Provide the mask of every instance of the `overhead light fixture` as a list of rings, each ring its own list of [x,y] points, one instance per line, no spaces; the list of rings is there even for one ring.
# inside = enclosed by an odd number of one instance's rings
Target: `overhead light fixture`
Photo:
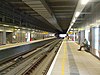
[[[69,28],[70,31],[71,27],[71,25]]]
[[[16,28],[20,28],[18,26],[14,26]]]
[[[72,22],[75,23],[76,19],[74,18]]]
[[[96,25],[94,24],[90,24],[91,27],[92,25],[92,27]]]
[[[17,30],[20,31],[20,29]]]
[[[96,20],[96,22],[100,22],[100,20]]]
[[[90,1],[88,0],[81,0],[81,4],[84,5],[88,3]]]
[[[76,12],[75,15],[75,17],[78,17],[80,14],[80,12]]]
[[[23,27],[22,27],[22,29],[27,29]]]
[[[72,30],[73,30],[73,28],[69,29]]]
[[[72,27],[74,23],[71,23],[71,25]]]
[[[8,27],[10,25],[5,25],[5,24],[2,26],[7,26]]]
[[[31,30],[29,27],[28,30]]]
[[[16,28],[15,30],[17,30]]]
[[[34,33],[36,31],[31,31]]]

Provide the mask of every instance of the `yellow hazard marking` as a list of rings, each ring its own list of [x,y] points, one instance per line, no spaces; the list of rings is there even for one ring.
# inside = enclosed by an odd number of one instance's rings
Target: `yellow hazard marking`
[[[65,70],[65,66],[66,58],[67,54],[66,56],[66,48],[67,50],[66,46],[67,45],[63,46],[64,48],[63,53],[62,64],[62,75],[64,75]]]

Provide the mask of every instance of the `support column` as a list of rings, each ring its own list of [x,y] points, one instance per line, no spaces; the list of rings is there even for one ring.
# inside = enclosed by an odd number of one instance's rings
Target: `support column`
[[[74,35],[73,33],[74,37],[74,41],[76,41],[75,36],[76,36],[75,33],[75,29],[73,27],[73,31]]]
[[[4,26],[3,30],[2,39],[2,44],[6,44],[6,31],[4,30],[6,30]],[[2,21],[5,22],[5,17],[4,15]]]
[[[3,44],[6,44],[6,32],[4,27],[3,36]]]

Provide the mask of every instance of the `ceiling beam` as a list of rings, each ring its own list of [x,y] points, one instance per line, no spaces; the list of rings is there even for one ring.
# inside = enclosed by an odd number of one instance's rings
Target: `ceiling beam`
[[[75,5],[66,6],[68,5],[56,6],[55,5],[50,7],[54,8],[65,7],[75,7]]]
[[[16,2],[18,1],[14,1],[9,3],[16,4],[23,4],[23,2],[18,2],[20,1]]]
[[[63,12],[65,13],[55,13],[55,15],[72,15],[74,13],[69,13]]]
[[[83,12],[80,14],[93,14],[90,12]]]
[[[65,2],[74,1],[72,0],[49,0],[49,2],[63,2],[61,1]],[[78,0],[73,0],[76,1]]]
[[[57,18],[61,17],[59,18],[69,18],[73,16],[68,15],[70,16],[56,16]]]
[[[73,10],[52,10],[56,12],[59,11],[57,12],[61,11],[65,12],[68,11],[72,11],[73,13]]]
[[[86,20],[83,18],[79,18],[76,20]]]
[[[24,4],[25,3],[38,13],[40,15],[44,18],[50,23],[57,29],[60,31],[62,31],[61,27],[59,26],[57,21],[54,15],[44,0],[40,0],[36,1],[32,0],[33,1],[23,0]],[[33,7],[35,6],[42,6],[40,7]],[[39,9],[43,9],[44,10],[39,10]]]

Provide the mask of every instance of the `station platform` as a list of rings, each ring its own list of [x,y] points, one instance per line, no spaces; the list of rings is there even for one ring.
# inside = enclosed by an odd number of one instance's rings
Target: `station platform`
[[[28,42],[23,42],[10,44],[2,45],[0,46],[0,50],[3,50],[9,48],[20,46],[29,44],[42,41],[52,39],[56,37],[50,37],[52,38],[48,38],[36,40]]]
[[[77,50],[79,46],[77,43],[70,41],[66,41],[68,40],[64,39],[58,52],[52,63],[50,68],[47,74],[48,75],[100,75],[100,61],[95,57],[89,53],[86,52],[82,50],[83,51],[79,51]]]

